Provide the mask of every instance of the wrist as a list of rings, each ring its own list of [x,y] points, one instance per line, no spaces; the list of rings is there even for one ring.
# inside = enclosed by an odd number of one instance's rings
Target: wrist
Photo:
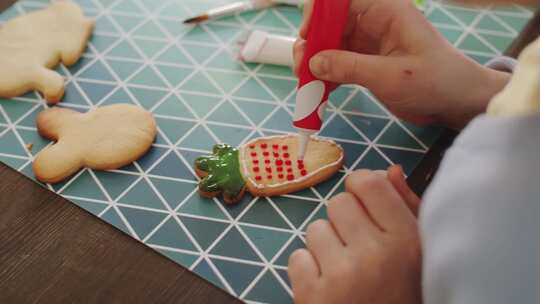
[[[493,97],[503,90],[510,80],[512,74],[505,72],[499,71],[485,67],[482,67],[483,71],[483,76],[482,80],[479,84],[475,93],[471,95],[471,100],[469,100],[471,107],[469,113],[473,116],[470,118],[473,118],[481,113],[485,113],[489,104]]]
[[[511,77],[510,73],[495,70],[476,64],[475,71],[470,79],[472,80],[464,91],[456,93],[462,97],[459,101],[454,103],[453,109],[449,110],[447,115],[443,117],[442,122],[449,127],[458,130],[463,128],[473,119],[480,114],[485,113],[488,106],[493,97],[503,90],[509,81]]]

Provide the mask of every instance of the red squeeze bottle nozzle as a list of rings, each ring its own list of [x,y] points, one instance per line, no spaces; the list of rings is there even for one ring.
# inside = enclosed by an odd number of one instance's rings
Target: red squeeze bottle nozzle
[[[341,49],[343,36],[348,19],[350,4],[350,0],[315,0],[311,18],[308,29],[304,56],[300,65],[299,72],[299,82],[296,100],[296,105],[293,126],[298,129],[300,142],[299,143],[299,159],[303,159],[305,155],[309,141],[310,136],[320,131],[325,107],[330,93],[336,88],[335,84],[317,79],[311,72],[309,66],[309,62],[312,57],[323,50],[336,49]]]

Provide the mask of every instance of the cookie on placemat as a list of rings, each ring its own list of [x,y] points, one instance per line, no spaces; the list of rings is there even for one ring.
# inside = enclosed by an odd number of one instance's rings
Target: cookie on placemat
[[[85,17],[81,9],[75,4],[69,1],[54,1],[48,8],[15,18],[0,27],[0,97],[10,98],[24,94],[32,90],[37,90],[42,93],[48,102],[55,103],[61,99],[64,93],[64,80],[62,76],[51,69],[60,62],[69,65],[75,64],[83,53],[94,26],[94,21]]]
[[[315,185],[333,176],[342,166],[344,155],[342,148],[332,141],[323,139],[312,138],[309,143],[308,150],[303,160],[298,160],[298,137],[291,135],[286,136],[275,136],[256,139],[237,149],[224,144],[214,146],[212,155],[198,158],[195,163],[195,169],[198,176],[202,178],[199,184],[199,191],[201,195],[208,197],[214,197],[222,194],[226,203],[234,203],[240,200],[246,190],[255,196],[276,196],[298,191]]]
[[[37,125],[39,134],[46,138],[56,141],[56,143],[44,149],[37,155],[33,164],[33,168],[36,178],[43,182],[53,183],[61,181],[85,167],[101,170],[110,170],[119,168],[129,164],[144,155],[151,146],[156,136],[156,123],[151,113],[134,105],[124,104],[117,104],[98,108],[86,113],[82,113],[62,108],[51,108],[40,113],[37,118]]]

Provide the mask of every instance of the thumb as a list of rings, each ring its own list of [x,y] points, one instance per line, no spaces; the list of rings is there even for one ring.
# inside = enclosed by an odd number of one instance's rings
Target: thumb
[[[396,58],[364,54],[340,50],[327,50],[319,53],[310,59],[310,69],[314,76],[322,80],[343,84],[356,84],[370,88],[377,85],[383,79],[388,79],[388,76],[395,75],[399,68],[399,59]]]
[[[395,188],[400,194],[407,204],[408,206],[415,216],[417,216],[420,208],[421,200],[412,190],[408,185],[403,171],[402,167],[398,165],[394,165],[388,169],[388,173],[387,174],[388,178]]]

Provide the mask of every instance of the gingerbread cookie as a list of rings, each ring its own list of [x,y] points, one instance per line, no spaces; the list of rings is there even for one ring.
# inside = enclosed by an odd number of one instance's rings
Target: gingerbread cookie
[[[56,143],[44,149],[37,155],[33,164],[34,173],[38,180],[49,183],[55,183],[63,180],[85,167],[100,170],[111,170],[125,166],[141,157],[151,147],[156,135],[156,123],[151,113],[134,105],[124,104],[118,104],[101,107],[86,113],[82,113],[62,108],[51,108],[40,113],[37,118],[37,125],[39,134],[48,139],[56,141]]]
[[[76,63],[82,54],[94,27],[94,21],[85,17],[81,9],[75,4],[69,1],[55,1],[48,8],[15,18],[0,27],[0,66],[2,70],[0,74],[0,97],[9,98],[21,95],[33,90],[39,90],[48,102],[53,103],[59,102],[64,93],[64,80],[62,76],[51,69],[60,62],[69,65]]]
[[[197,174],[201,179],[199,186],[199,191],[202,196],[213,197],[223,194],[225,202],[231,204],[239,201],[246,190],[255,196],[276,196],[298,191],[315,185],[333,176],[342,166],[344,155],[342,148],[332,141],[318,138],[312,138],[309,143],[309,148],[303,160],[298,160],[298,137],[293,135],[275,136],[255,139],[239,148],[234,148],[228,145],[222,144],[214,146],[212,155],[198,158],[195,162],[195,169]]]

